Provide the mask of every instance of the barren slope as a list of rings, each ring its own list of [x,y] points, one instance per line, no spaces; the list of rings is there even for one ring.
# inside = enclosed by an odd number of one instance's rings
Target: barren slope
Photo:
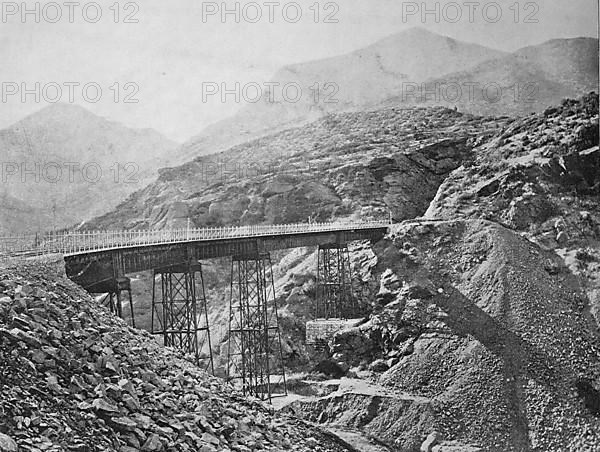
[[[310,217],[320,220],[353,215],[388,218],[388,208],[398,220],[423,214],[445,176],[467,158],[476,139],[483,140],[493,134],[506,122],[466,115],[442,108],[418,109],[401,109],[390,108],[358,113],[333,114],[305,126],[288,130],[241,145],[211,156],[201,157],[179,167],[161,170],[157,181],[133,195],[113,211],[88,223],[85,228],[161,228],[186,227],[189,219],[192,226],[304,222]]]
[[[172,350],[161,348],[148,334],[133,330],[101,308],[60,273],[58,263],[38,264],[13,269],[0,268],[0,434],[0,449],[14,451],[17,443],[20,451],[117,451],[121,452],[200,451],[204,452],[264,450],[347,451],[322,433],[294,419],[273,415],[262,405],[242,398],[220,380],[208,376]]]
[[[486,218],[503,224],[547,248],[557,251],[576,274],[582,276],[596,316],[600,322],[600,164],[598,117],[598,95],[592,94],[578,100],[564,101],[560,106],[546,109],[545,113],[516,120],[492,140],[475,150],[476,157],[472,165],[466,165],[455,170],[441,186],[427,213],[427,218],[448,219],[460,217],[469,218]]]
[[[588,303],[575,278],[553,252],[545,251],[498,224],[482,221],[430,222],[406,222],[396,227],[387,241],[376,248],[378,263],[374,270],[380,277],[372,282],[379,289],[373,316],[362,326],[338,334],[331,345],[336,361],[352,367],[351,371],[384,387],[372,393],[343,390],[323,398],[303,400],[292,405],[292,410],[320,423],[358,427],[401,451],[416,451],[428,435],[437,431],[439,442],[487,451],[569,451],[598,450],[600,438],[600,393],[593,386],[600,375],[599,341],[593,330]]]

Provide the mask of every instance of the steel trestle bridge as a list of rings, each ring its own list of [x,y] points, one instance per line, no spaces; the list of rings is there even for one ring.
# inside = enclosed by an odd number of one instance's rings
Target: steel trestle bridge
[[[41,234],[31,234],[6,237],[0,237],[0,255],[6,257],[24,255],[29,256],[55,254],[61,254],[67,257],[128,248],[136,248],[157,245],[177,244],[201,241],[208,241],[260,237],[269,237],[294,234],[310,234],[328,232],[380,230],[389,227],[389,222],[331,222],[329,223],[305,223],[274,225],[264,225],[164,230],[83,231],[49,232]]]
[[[227,341],[227,367],[223,372],[246,394],[266,400],[287,393],[276,297],[270,255],[272,251],[303,247],[317,247],[315,318],[347,318],[357,315],[357,304],[352,289],[352,279],[348,243],[355,241],[377,242],[387,233],[390,222],[345,221],[341,222],[267,225],[168,230],[88,231],[60,232],[0,238],[0,258],[23,258],[46,255],[60,255],[64,257],[67,276],[91,293],[109,293],[109,308],[121,317],[123,300],[129,302],[132,324],[135,325],[130,280],[125,275],[145,271],[153,271],[151,332],[163,340],[164,345],[178,348],[210,371],[214,371],[208,312],[201,261],[217,258],[231,258],[229,327]]]

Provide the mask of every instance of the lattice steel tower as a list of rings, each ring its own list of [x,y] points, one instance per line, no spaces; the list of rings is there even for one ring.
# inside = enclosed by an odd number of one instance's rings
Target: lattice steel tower
[[[125,319],[123,312],[122,304],[123,296],[128,300],[131,314],[131,319],[132,327],[136,328],[131,287],[131,280],[126,277],[120,277],[110,281],[110,291],[105,297],[104,301],[111,313],[123,319]]]
[[[202,269],[201,263],[189,263],[154,270],[152,306],[152,334],[163,337],[163,342],[165,346],[173,347],[193,356],[195,362],[214,374],[214,367],[212,353],[212,347]],[[157,276],[160,276],[160,292],[157,291]]]
[[[315,315],[316,319],[346,319],[353,318],[359,314],[358,305],[354,296],[352,286],[349,251],[346,244],[332,244],[319,246],[317,272],[316,301],[316,310]]]
[[[244,394],[270,401],[273,397],[286,395],[287,391],[277,307],[270,255],[266,253],[252,256],[237,256],[232,259],[230,312],[227,375],[228,379],[239,381]]]

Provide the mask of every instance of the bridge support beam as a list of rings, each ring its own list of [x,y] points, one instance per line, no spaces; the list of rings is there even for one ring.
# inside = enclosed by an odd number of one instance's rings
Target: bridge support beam
[[[131,280],[126,277],[119,277],[111,281],[110,290],[105,300],[107,301],[107,306],[112,314],[124,319],[122,304],[124,295],[128,301],[130,309],[132,326],[136,328],[131,288]]]
[[[287,395],[286,380],[282,351],[281,337],[278,322],[278,315],[271,261],[269,253],[257,254],[249,256],[236,256],[232,258],[230,312],[228,348],[227,379],[238,381],[244,394],[270,401],[273,397]]]
[[[331,244],[319,246],[318,255],[316,297],[316,306],[315,319],[350,319],[359,314],[356,300],[353,293],[349,252],[347,244]]]
[[[212,347],[202,269],[201,263],[190,263],[188,264],[171,266],[154,270],[153,286],[151,327],[153,335],[162,336],[164,345],[172,347],[192,356],[196,364],[204,366],[206,370],[214,374],[214,367],[212,353]],[[202,352],[207,347],[207,354]],[[158,279],[160,287],[156,288]]]

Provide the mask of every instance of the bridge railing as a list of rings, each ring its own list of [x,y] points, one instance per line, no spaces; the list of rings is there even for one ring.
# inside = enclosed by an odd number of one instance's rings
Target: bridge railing
[[[10,237],[0,237],[0,256],[63,254],[68,255],[113,249],[155,245],[201,241],[308,233],[381,228],[389,226],[387,222],[333,222],[331,223],[300,223],[294,224],[221,227],[193,229],[159,230],[97,231],[88,231],[52,232],[41,234],[25,235]]]

